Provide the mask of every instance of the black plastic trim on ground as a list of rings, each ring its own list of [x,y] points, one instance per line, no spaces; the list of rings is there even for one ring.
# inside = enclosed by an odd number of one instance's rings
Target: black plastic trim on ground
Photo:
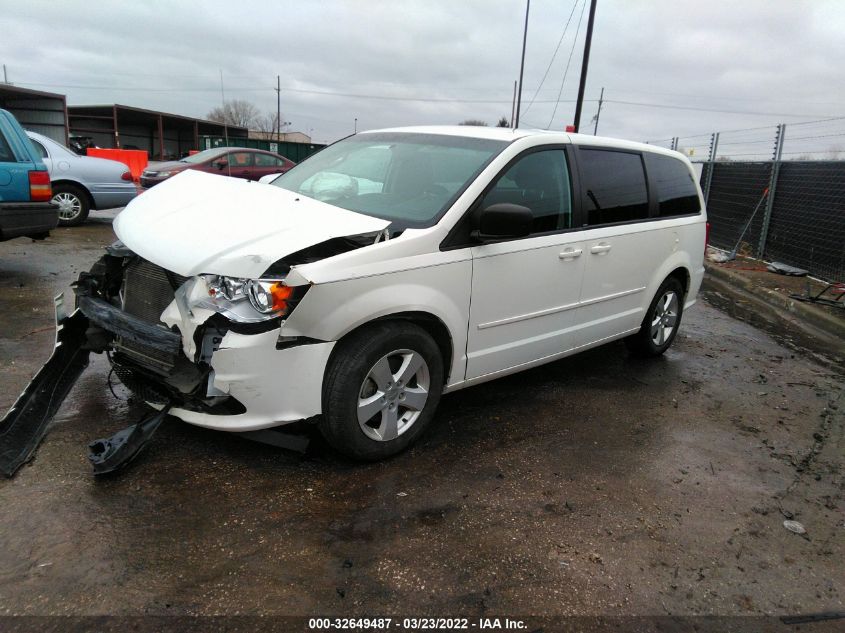
[[[48,425],[81,374],[88,365],[89,350],[82,349],[89,321],[80,311],[64,319],[58,325],[56,346],[50,358],[32,380],[0,423],[0,472],[10,478],[20,467],[30,459],[46,434]]]

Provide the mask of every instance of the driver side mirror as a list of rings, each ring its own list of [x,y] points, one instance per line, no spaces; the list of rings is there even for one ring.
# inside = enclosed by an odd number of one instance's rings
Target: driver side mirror
[[[225,159],[221,159],[214,162],[213,165],[214,166],[220,170],[225,169],[228,165],[228,161]]]
[[[497,241],[507,239],[513,239],[528,236],[531,232],[533,221],[533,214],[528,207],[510,203],[497,203],[482,209],[477,217],[475,230],[471,232],[471,237],[481,242]]]

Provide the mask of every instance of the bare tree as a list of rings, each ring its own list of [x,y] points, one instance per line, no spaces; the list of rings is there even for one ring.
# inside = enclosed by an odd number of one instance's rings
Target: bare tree
[[[229,125],[247,128],[252,127],[261,115],[260,111],[253,103],[243,100],[236,99],[225,102],[222,106],[214,107],[206,116],[207,119]]]
[[[498,121],[495,127],[506,128],[510,127],[510,123],[506,116],[502,116]]]
[[[476,119],[469,119],[463,121],[459,123],[459,125],[466,126],[489,126],[486,122]]]
[[[253,124],[253,128],[266,135],[275,134],[277,130],[277,122],[278,120],[276,112],[272,112],[257,116]],[[281,127],[285,127],[283,123]]]

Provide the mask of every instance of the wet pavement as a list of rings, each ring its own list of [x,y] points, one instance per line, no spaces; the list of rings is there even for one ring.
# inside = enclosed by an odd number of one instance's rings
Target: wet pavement
[[[164,424],[146,453],[121,477],[96,481],[86,460],[87,442],[135,422],[145,408],[114,397],[107,385],[108,363],[97,355],[65,403],[34,460],[13,479],[0,482],[0,614],[331,614],[354,615],[781,614],[845,609],[845,501],[842,367],[822,362],[703,302],[688,312],[674,347],[661,360],[636,361],[618,344],[446,396],[429,434],[410,451],[384,463],[360,465],[342,459],[316,439],[305,456],[170,420]],[[0,408],[7,409],[52,348],[52,296],[87,268],[113,238],[108,214],[97,214],[83,227],[56,230],[46,242],[0,242]],[[784,528],[786,518],[799,521],[807,531],[802,536]]]

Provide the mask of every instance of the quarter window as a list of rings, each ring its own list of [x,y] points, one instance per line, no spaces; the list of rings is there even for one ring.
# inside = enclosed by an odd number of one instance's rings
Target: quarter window
[[[672,157],[655,154],[647,154],[647,163],[649,174],[655,187],[659,204],[659,216],[664,217],[700,213],[700,204],[697,189],[692,174],[685,163]]]
[[[40,155],[42,159],[49,158],[48,154],[45,147],[39,142],[34,140],[35,139],[30,139],[33,145]]]
[[[503,174],[482,201],[482,208],[499,203],[514,203],[529,208],[534,216],[532,233],[541,233],[571,228],[572,220],[571,187],[565,151],[561,150],[544,150],[530,153],[522,157]]]
[[[15,162],[16,160],[5,138],[1,132],[0,134],[0,162]]]
[[[583,204],[586,215],[587,225],[592,226],[633,221],[647,218],[649,214],[648,192],[641,154],[586,148],[582,148],[579,153],[579,169],[583,183],[582,188],[584,192]]]

